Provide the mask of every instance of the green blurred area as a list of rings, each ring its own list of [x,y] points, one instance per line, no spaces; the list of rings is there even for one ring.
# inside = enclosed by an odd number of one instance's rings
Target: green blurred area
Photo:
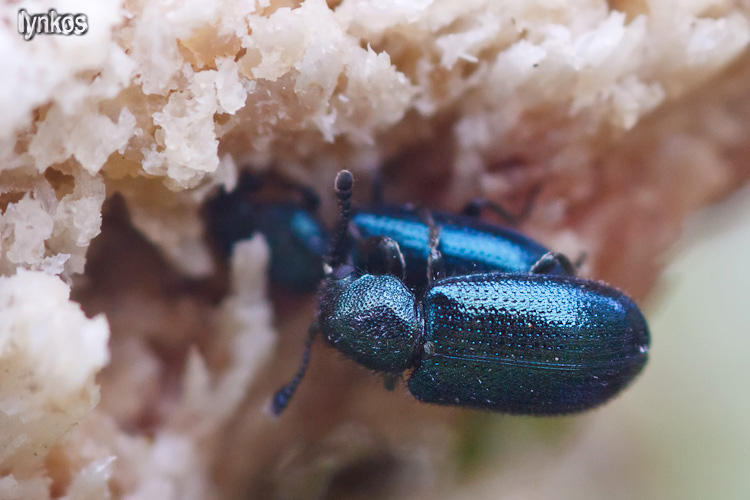
[[[601,409],[572,419],[529,419],[481,414],[471,419],[462,433],[459,455],[464,486],[449,498],[470,499],[498,498],[511,499],[750,499],[750,288],[750,193],[746,190],[719,206],[701,213],[686,225],[682,242],[676,248],[661,282],[644,308],[651,327],[652,344],[649,364],[641,377],[623,395]]]

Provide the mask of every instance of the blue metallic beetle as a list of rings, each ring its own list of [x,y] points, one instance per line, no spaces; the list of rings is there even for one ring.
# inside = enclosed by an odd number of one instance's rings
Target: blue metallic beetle
[[[626,387],[645,366],[649,345],[649,329],[641,312],[627,296],[605,285],[567,275],[490,273],[456,276],[432,282],[441,255],[438,249],[440,227],[430,229],[430,249],[427,265],[427,288],[420,300],[399,278],[399,264],[391,266],[396,274],[362,274],[346,262],[345,243],[350,211],[352,175],[343,170],[336,179],[336,189],[341,207],[341,217],[329,258],[327,273],[318,291],[319,306],[316,323],[311,327],[302,363],[293,380],[277,392],[272,403],[273,414],[281,414],[304,376],[309,360],[310,346],[318,331],[325,341],[360,364],[393,377],[411,369],[407,387],[419,401],[529,415],[553,415],[582,411],[602,404]],[[398,256],[398,245],[385,237],[384,254]]]
[[[210,229],[212,238],[218,249],[225,257],[229,256],[235,243],[259,233],[265,237],[271,250],[268,275],[271,282],[288,290],[305,293],[314,291],[323,277],[322,257],[326,254],[329,237],[324,226],[314,213],[318,203],[317,197],[310,190],[295,187],[300,199],[296,201],[269,201],[263,202],[253,199],[253,194],[261,188],[264,181],[256,175],[245,173],[240,177],[236,190],[227,193],[224,189],[206,204],[207,225]]]
[[[571,275],[575,273],[574,266],[562,254],[554,254],[535,241],[512,229],[483,222],[475,217],[452,214],[435,210],[423,210],[379,204],[361,207],[352,215],[348,233],[355,242],[351,249],[353,264],[360,271],[372,272],[373,262],[379,260],[377,255],[373,255],[373,242],[379,242],[385,238],[396,243],[404,261],[405,272],[404,281],[410,289],[420,292],[427,286],[427,266],[430,253],[431,237],[437,238],[436,244],[440,253],[439,268],[432,271],[434,275],[444,277],[491,272],[524,273],[530,272],[550,274]],[[430,235],[431,228],[439,228],[439,234]]]
[[[574,274],[574,267],[563,255],[553,253],[535,241],[511,229],[483,222],[476,217],[376,203],[355,210],[348,224],[340,252],[350,257],[354,266],[360,271],[375,274],[393,274],[393,259],[404,260],[397,265],[405,271],[403,279],[409,288],[421,295],[427,284],[426,268],[430,251],[431,228],[440,228],[437,244],[442,257],[438,263],[441,268],[432,270],[434,275],[443,277],[497,271],[515,273],[528,272],[567,275]],[[237,188],[229,193],[223,190],[207,204],[208,227],[221,252],[228,257],[235,242],[249,237],[258,232],[264,235],[271,250],[269,281],[286,289],[302,293],[313,292],[323,277],[323,259],[327,251],[328,233],[315,213],[318,203],[317,196],[308,188],[293,186],[299,194],[300,201],[259,202],[252,195],[263,185],[258,176],[246,173],[241,176]]]

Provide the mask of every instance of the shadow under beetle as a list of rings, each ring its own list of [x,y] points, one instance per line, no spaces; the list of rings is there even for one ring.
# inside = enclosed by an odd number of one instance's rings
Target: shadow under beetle
[[[427,287],[419,300],[400,278],[400,264],[392,265],[395,274],[362,274],[347,262],[350,258],[345,251],[350,212],[349,202],[353,180],[350,173],[342,170],[336,178],[336,191],[342,211],[327,263],[326,276],[319,287],[317,320],[310,330],[303,360],[293,380],[274,395],[272,413],[281,414],[306,372],[312,342],[318,331],[326,342],[360,364],[393,377],[411,369],[407,387],[419,401],[529,415],[554,415],[582,411],[602,404],[626,387],[645,366],[649,345],[649,329],[641,312],[625,294],[600,283],[565,275],[493,273],[461,275],[432,282],[441,256],[438,248],[440,226],[430,227],[430,249],[426,265]],[[403,263],[398,244],[384,236],[381,253]]]
[[[487,223],[474,216],[452,214],[435,210],[417,209],[380,203],[375,203],[356,209],[347,220],[345,235],[338,253],[348,256],[358,271],[376,274],[396,274],[403,270],[403,282],[420,295],[427,285],[427,268],[432,238],[436,238],[441,258],[435,262],[431,275],[445,277],[494,271],[517,273],[527,272],[566,275],[575,274],[574,266],[561,254],[554,254],[534,240],[510,228]],[[264,185],[259,176],[243,172],[235,190],[228,192],[222,189],[206,206],[207,222],[212,238],[223,255],[228,258],[235,243],[258,232],[266,238],[271,252],[269,271],[270,282],[303,294],[314,290],[323,278],[323,261],[328,249],[329,234],[315,213],[320,200],[310,188],[293,186],[300,196],[298,201],[257,201],[252,196]],[[511,218],[499,206],[485,203],[506,218]],[[481,207],[475,201],[468,209],[477,215]],[[430,234],[431,229],[439,227],[439,234]]]

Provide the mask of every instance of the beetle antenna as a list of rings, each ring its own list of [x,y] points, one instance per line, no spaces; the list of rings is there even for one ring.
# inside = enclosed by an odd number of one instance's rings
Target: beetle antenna
[[[312,324],[308,332],[308,337],[306,342],[302,360],[296,373],[290,382],[285,385],[274,394],[271,405],[271,412],[275,417],[279,417],[289,403],[297,388],[301,382],[306,372],[309,363],[312,344],[318,331],[317,324]]]
[[[327,264],[333,269],[345,263],[346,247],[349,224],[351,216],[351,202],[353,179],[352,173],[346,170],[341,170],[337,175],[335,181],[335,190],[340,210],[338,224],[333,237],[329,255],[327,259]]]

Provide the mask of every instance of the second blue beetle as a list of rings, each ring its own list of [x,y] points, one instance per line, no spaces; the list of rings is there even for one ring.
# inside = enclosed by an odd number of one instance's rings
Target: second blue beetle
[[[540,244],[512,229],[483,222],[477,218],[432,210],[420,210],[379,203],[358,208],[351,216],[340,252],[346,254],[359,270],[379,274],[392,273],[392,265],[381,261],[396,258],[403,259],[397,265],[404,274],[404,282],[413,290],[421,293],[427,285],[426,270],[432,238],[442,257],[434,274],[443,277],[497,271],[515,273],[574,274],[573,267],[562,255],[552,253]],[[317,200],[310,189],[295,187],[300,196],[298,201],[257,201],[254,196],[262,184],[258,176],[243,173],[236,189],[230,193],[222,191],[207,204],[208,226],[211,235],[224,255],[229,255],[235,242],[261,232],[267,240],[271,251],[269,274],[270,281],[289,290],[305,293],[313,291],[323,277],[323,258],[327,251],[328,233],[316,214]],[[380,245],[384,239],[395,243],[395,255],[388,254],[392,249]]]
[[[385,237],[396,242],[405,262],[405,282],[412,290],[421,291],[427,286],[427,268],[431,242],[431,230],[435,233],[436,243],[441,256],[439,267],[435,272],[436,276],[444,277],[491,272],[524,273],[537,273],[567,275],[575,274],[573,266],[564,256],[552,253],[545,247],[528,237],[509,228],[484,222],[477,218],[434,210],[423,210],[380,204],[374,204],[357,209],[352,215],[349,233],[354,241],[352,252],[355,267],[369,272],[368,262],[373,257],[362,250],[362,242]]]
[[[270,247],[270,259],[268,276],[271,283],[299,293],[308,293],[314,291],[323,277],[322,259],[326,252],[329,239],[326,229],[315,213],[317,199],[310,191],[297,188],[299,199],[288,201],[260,201],[255,198],[265,181],[258,176],[243,172],[234,191],[228,192],[223,189],[206,204],[207,228],[213,242],[225,257],[230,256],[235,243],[261,233]]]

